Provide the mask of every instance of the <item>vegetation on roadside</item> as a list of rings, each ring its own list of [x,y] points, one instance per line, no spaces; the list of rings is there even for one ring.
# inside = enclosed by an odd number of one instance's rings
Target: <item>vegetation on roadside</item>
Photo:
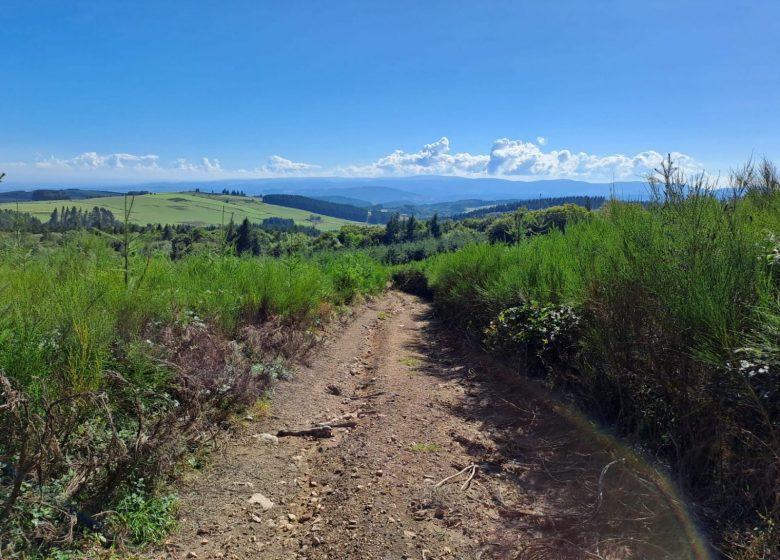
[[[663,462],[700,506],[721,548],[734,558],[753,560],[780,553],[780,248],[780,179],[772,163],[748,164],[734,173],[728,195],[714,190],[705,176],[685,177],[668,159],[650,180],[652,200],[646,204],[608,201],[595,210],[569,203],[532,210],[513,206],[501,214],[474,215],[457,221],[392,214],[385,225],[347,224],[326,233],[292,218],[221,215],[219,226],[141,225],[132,217],[139,204],[158,197],[123,198],[116,212],[59,205],[43,220],[12,208],[0,213],[0,554],[37,558],[101,545],[110,551],[160,541],[175,524],[176,499],[170,484],[184,469],[198,467],[214,438],[241,411],[262,413],[274,380],[288,377],[287,361],[312,349],[320,323],[363,296],[383,290],[390,279],[398,289],[433,299],[439,317],[491,353],[516,364],[518,371],[538,378]],[[231,204],[255,203],[240,192],[213,196],[190,193],[196,200],[229,197]],[[439,452],[435,444],[420,443],[412,452]],[[400,356],[399,361],[413,369],[419,360]]]
[[[66,232],[53,244],[42,243],[34,236],[10,236],[0,239],[0,384],[0,526],[3,557],[38,557],[68,546],[84,546],[82,535],[98,535],[107,546],[122,547],[157,541],[173,526],[175,499],[165,485],[187,465],[187,460],[229,424],[232,415],[255,404],[285,372],[284,359],[300,355],[313,345],[317,325],[338,308],[363,295],[383,289],[388,277],[383,266],[363,254],[352,252],[329,253],[310,258],[241,258],[228,253],[203,251],[176,259],[137,238],[127,251],[115,249],[113,237],[78,230]]]
[[[734,189],[726,198],[712,188],[705,176],[686,178],[668,159],[650,180],[654,198],[648,206],[611,201],[599,211],[572,218],[565,227],[553,227],[543,236],[527,227],[514,229],[521,234],[492,245],[472,245],[458,252],[436,256],[424,267],[439,316],[515,364],[519,371],[543,378],[551,387],[574,398],[588,413],[633,439],[662,460],[702,506],[724,549],[737,558],[768,558],[780,552],[777,525],[780,520],[780,298],[780,178],[772,163],[748,164],[730,178]]]

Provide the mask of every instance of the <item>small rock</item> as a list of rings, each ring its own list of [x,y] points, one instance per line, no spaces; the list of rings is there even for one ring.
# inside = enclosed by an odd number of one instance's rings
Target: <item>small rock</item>
[[[251,516],[251,520],[256,523],[261,523],[262,521],[262,519],[258,516],[256,514],[252,514]]]
[[[186,557],[189,558],[193,558],[193,559],[198,557],[196,553],[192,551],[191,551],[187,553]]]
[[[265,512],[269,510],[274,506],[272,501],[260,493],[254,493],[249,499],[249,504],[259,504]]]
[[[403,530],[404,538],[410,539],[415,539],[417,536],[417,534],[413,532],[408,530]]]
[[[201,540],[200,543],[201,545],[205,545],[209,543],[209,540],[205,539]]]
[[[384,474],[383,470],[378,470],[374,472],[375,476],[380,477],[384,475]]]
[[[210,531],[208,528],[200,527],[196,530],[196,534],[200,536],[203,535],[207,535],[211,532]]]
[[[444,510],[441,508],[437,508],[434,514],[434,516],[436,519],[440,519],[440,520],[444,518],[444,514],[445,514]]]
[[[289,513],[287,515],[287,519],[291,522],[296,522],[298,518],[297,517],[295,514]]]
[[[274,444],[274,445],[279,443],[279,439],[277,436],[267,433],[263,433],[261,434],[254,434],[252,437],[262,442],[270,444]]]

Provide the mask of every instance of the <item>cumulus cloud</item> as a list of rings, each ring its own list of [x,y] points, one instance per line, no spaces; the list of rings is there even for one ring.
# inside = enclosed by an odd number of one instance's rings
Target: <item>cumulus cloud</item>
[[[155,154],[139,155],[127,153],[100,154],[96,152],[86,152],[70,158],[42,157],[31,163],[19,162],[3,164],[3,170],[28,181],[94,180],[120,182],[124,181],[183,180],[333,175],[356,177],[443,175],[470,177],[493,177],[520,180],[567,178],[590,181],[639,180],[659,165],[664,155],[658,151],[650,150],[631,155],[619,154],[602,155],[566,149],[547,149],[545,137],[537,137],[535,141],[505,138],[495,140],[487,153],[452,152],[449,138],[442,137],[413,151],[396,150],[367,164],[324,169],[318,165],[296,161],[277,155],[271,156],[266,163],[249,169],[226,168],[217,158],[203,157],[198,161],[179,158],[165,163]],[[689,155],[673,152],[672,157],[681,169],[690,173],[701,171],[701,165]]]
[[[663,157],[661,153],[651,150],[632,155],[615,154],[611,155],[597,155],[584,152],[574,152],[566,149],[545,151],[542,147],[547,141],[542,137],[537,138],[536,143],[504,138],[495,140],[488,154],[451,153],[449,138],[443,137],[437,141],[426,145],[416,152],[395,151],[366,166],[352,166],[339,169],[343,174],[359,176],[451,175],[470,177],[493,177],[515,179],[571,178],[584,180],[605,181],[614,179],[633,180],[642,178],[660,164]],[[692,157],[674,151],[671,156],[684,171],[697,172],[702,168]]]
[[[272,155],[269,159],[267,164],[258,170],[274,175],[303,174],[320,169],[320,166],[301,162],[295,162],[278,155]]]
[[[411,153],[398,150],[366,166],[352,166],[340,169],[346,174],[358,176],[363,175],[371,176],[392,175],[419,175],[423,174],[442,175],[473,175],[482,173],[488,160],[488,156],[465,153],[450,153],[449,138],[443,137],[437,141],[424,145],[420,151]]]
[[[158,167],[157,163],[160,158],[156,155],[137,155],[125,153],[118,153],[102,155],[95,152],[86,152],[69,159],[54,158],[54,156],[36,161],[35,166],[40,169],[70,169],[74,168],[89,169],[123,169],[127,168],[142,169],[153,169]]]

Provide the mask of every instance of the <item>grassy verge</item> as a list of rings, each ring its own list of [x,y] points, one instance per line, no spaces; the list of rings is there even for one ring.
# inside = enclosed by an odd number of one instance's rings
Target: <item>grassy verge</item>
[[[160,540],[172,526],[176,501],[166,486],[239,410],[252,407],[285,372],[284,361],[311,347],[312,331],[336,309],[386,286],[386,269],[361,253],[324,254],[313,258],[244,258],[203,253],[172,261],[164,254],[133,255],[126,286],[121,257],[102,237],[75,231],[59,247],[27,246],[15,239],[0,248],[0,488],[0,555],[12,557],[44,557],[99,542],[113,550]]]
[[[425,267],[428,284],[433,291],[437,312],[445,321],[516,363],[519,371],[545,379],[550,386],[571,396],[588,412],[638,442],[664,462],[701,506],[723,547],[735,558],[767,558],[779,552],[780,488],[780,303],[778,236],[780,232],[780,185],[771,173],[763,181],[753,176],[744,197],[725,200],[702,188],[691,188],[679,177],[672,177],[655,203],[647,207],[614,203],[563,230],[528,238],[515,245],[473,245],[455,253],[437,255]]]

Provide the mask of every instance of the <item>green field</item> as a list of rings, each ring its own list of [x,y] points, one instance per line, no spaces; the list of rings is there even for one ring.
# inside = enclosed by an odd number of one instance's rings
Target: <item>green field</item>
[[[275,217],[293,219],[297,224],[314,226],[322,230],[334,230],[346,225],[356,223],[347,220],[314,214],[306,211],[262,203],[258,198],[187,192],[189,193],[159,193],[136,196],[130,221],[140,224],[154,223],[167,224],[220,225],[224,219],[227,223],[231,216],[236,223],[240,222],[246,217],[255,224],[266,218]],[[119,196],[69,201],[49,201],[18,203],[19,211],[31,214],[45,222],[55,208],[74,207],[89,210],[96,206],[110,209],[118,220],[122,218],[125,198]],[[17,209],[17,203],[0,204],[0,209]],[[319,221],[311,221],[310,216],[319,216]]]

